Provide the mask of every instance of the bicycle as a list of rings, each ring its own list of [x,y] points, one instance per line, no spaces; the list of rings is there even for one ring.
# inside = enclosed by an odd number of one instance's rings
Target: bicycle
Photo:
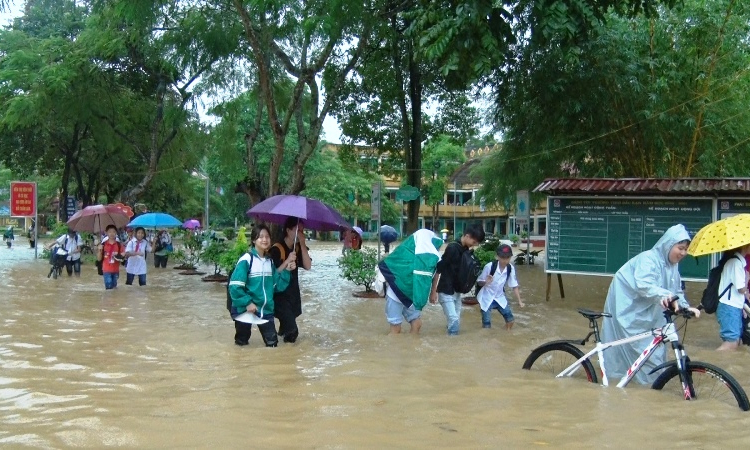
[[[52,277],[53,279],[57,279],[62,273],[62,271],[65,266],[68,252],[56,245],[51,248],[50,261],[51,267],[47,277],[48,278]]]
[[[551,371],[558,378],[579,376],[590,382],[598,383],[596,372],[590,358],[596,353],[602,376],[602,385],[608,386],[609,382],[604,367],[604,351],[609,348],[645,339],[652,338],[651,343],[632,364],[624,377],[617,383],[617,387],[624,388],[652,355],[658,346],[670,342],[676,358],[663,363],[652,370],[650,374],[664,370],[650,386],[656,390],[676,390],[685,400],[694,400],[700,398],[714,398],[737,405],[744,411],[750,410],[750,403],[745,392],[739,383],[723,369],[706,363],[690,360],[678,336],[678,329],[672,319],[675,315],[684,318],[686,322],[695,315],[686,309],[676,312],[669,310],[664,310],[665,326],[630,337],[611,342],[601,343],[598,320],[602,317],[612,317],[607,313],[584,309],[578,309],[579,313],[588,319],[590,331],[586,337],[580,340],[560,340],[548,342],[534,349],[524,362],[523,369]],[[585,345],[593,335],[596,347],[587,353],[576,347]]]

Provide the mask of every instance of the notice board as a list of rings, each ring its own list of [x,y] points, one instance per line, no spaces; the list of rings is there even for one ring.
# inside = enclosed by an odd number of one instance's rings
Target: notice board
[[[600,275],[613,275],[624,263],[641,252],[651,248],[670,226],[682,223],[692,235],[714,219],[714,200],[709,198],[686,199],[682,198],[562,197],[548,197],[547,242],[546,269],[548,273],[570,273]],[[680,264],[680,273],[683,279],[707,279],[711,258],[686,256]]]
[[[721,198],[717,200],[718,207],[716,219],[718,220],[742,213],[750,213],[750,199],[735,199]]]

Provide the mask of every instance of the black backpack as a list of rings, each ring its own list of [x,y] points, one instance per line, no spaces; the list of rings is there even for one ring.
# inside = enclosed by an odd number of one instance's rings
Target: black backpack
[[[472,250],[465,250],[462,254],[461,253],[458,269],[454,277],[454,290],[461,293],[468,293],[474,286],[478,278],[481,273],[482,267],[479,261]],[[456,246],[461,244],[455,243]]]
[[[728,290],[732,287],[733,283],[731,283],[719,294],[719,286],[723,270],[725,265],[732,257],[736,257],[736,255],[731,255],[733,256],[721,258],[717,266],[711,269],[709,273],[707,286],[704,290],[701,298],[700,307],[708,314],[714,314],[718,307],[720,298],[726,294]]]

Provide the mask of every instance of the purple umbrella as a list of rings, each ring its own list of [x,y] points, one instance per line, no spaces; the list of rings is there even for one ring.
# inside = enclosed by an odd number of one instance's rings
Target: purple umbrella
[[[195,229],[200,227],[201,225],[199,221],[195,219],[187,219],[182,225],[183,228],[190,229]]]
[[[256,219],[277,224],[283,224],[288,217],[295,217],[303,220],[304,228],[320,231],[334,231],[342,227],[349,228],[349,224],[336,210],[320,201],[296,195],[276,195],[257,204],[247,211],[246,214]]]

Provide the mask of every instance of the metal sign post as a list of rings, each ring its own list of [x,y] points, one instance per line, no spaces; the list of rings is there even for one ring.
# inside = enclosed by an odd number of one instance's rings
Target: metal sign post
[[[529,217],[529,190],[517,190],[516,215],[516,224],[521,226],[525,225],[528,231]],[[525,260],[526,265],[529,265],[530,241],[530,233],[527,232],[527,246]]]
[[[382,188],[381,181],[372,184],[371,207],[371,217],[373,220],[377,220],[378,248],[378,260],[380,260],[380,239],[379,235],[381,219],[381,192]]]

